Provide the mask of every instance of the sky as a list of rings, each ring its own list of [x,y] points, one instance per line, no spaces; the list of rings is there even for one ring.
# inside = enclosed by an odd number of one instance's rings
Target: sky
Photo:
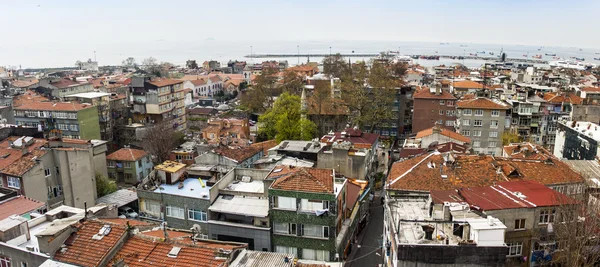
[[[600,0],[539,0],[488,0],[482,1],[448,0],[376,1],[328,0],[276,1],[272,0],[178,1],[137,0],[119,1],[113,0],[91,1],[61,0],[15,1],[0,0],[0,35],[0,65],[20,65],[31,67],[46,67],[60,65],[72,65],[77,60],[92,58],[95,50],[101,64],[117,64],[128,56],[142,57],[161,56],[177,61],[200,53],[204,56],[216,55],[234,47],[243,47],[244,51],[252,44],[268,44],[274,46],[280,43],[313,41],[320,42],[367,42],[402,41],[476,43],[599,48],[600,36],[594,31],[600,27],[600,20],[595,19],[600,10]],[[208,41],[219,45],[202,46]]]

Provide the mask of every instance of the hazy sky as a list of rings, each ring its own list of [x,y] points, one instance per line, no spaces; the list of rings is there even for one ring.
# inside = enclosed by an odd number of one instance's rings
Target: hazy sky
[[[154,46],[159,47],[163,53],[213,38],[220,42],[231,42],[247,47],[254,42],[359,40],[374,41],[417,41],[571,46],[597,48],[600,38],[596,31],[600,28],[600,22],[597,18],[600,10],[600,0],[539,0],[496,0],[474,1],[449,0],[441,1],[416,0],[368,1],[313,1],[235,0],[213,1],[115,1],[111,0],[91,1],[57,1],[38,0],[8,1],[0,0],[0,35],[0,65],[48,66],[54,64],[72,64],[77,60],[92,57],[95,50],[110,61],[130,55],[149,56]],[[110,65],[118,62],[103,62]]]

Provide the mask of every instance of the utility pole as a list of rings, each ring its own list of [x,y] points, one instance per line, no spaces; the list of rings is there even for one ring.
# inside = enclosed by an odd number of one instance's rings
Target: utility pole
[[[298,62],[297,60],[297,65],[301,65],[299,63],[299,54],[300,56],[299,51],[299,45],[297,45],[297,54],[298,60],[297,58]]]

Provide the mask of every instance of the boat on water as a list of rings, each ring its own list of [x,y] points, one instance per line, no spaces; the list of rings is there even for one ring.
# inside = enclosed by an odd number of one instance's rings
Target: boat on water
[[[494,52],[489,52],[489,55],[494,55]]]
[[[476,53],[480,53],[485,54],[487,52],[483,51],[478,52]]]
[[[589,68],[594,68],[598,65],[591,63],[579,61],[578,61],[558,60],[560,61],[555,61],[549,62],[550,67],[570,68],[570,69],[585,70]]]
[[[554,53],[547,53],[544,55],[549,56],[556,56],[556,54]]]
[[[528,57],[528,54],[523,54],[523,57]]]
[[[533,58],[540,59],[543,57],[541,56],[543,55],[540,54],[532,56]]]
[[[585,61],[585,58],[581,58],[575,57],[575,60],[580,61]]]
[[[477,54],[475,53],[471,53],[468,55],[473,56],[477,56]]]
[[[600,61],[600,58],[594,58],[594,60],[599,61]]]

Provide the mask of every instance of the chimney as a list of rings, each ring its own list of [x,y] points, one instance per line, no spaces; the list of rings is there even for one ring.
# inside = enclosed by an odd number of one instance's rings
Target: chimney
[[[436,83],[435,86],[435,95],[441,95],[442,92],[440,91],[442,90],[441,85],[442,87],[441,83]]]
[[[29,153],[27,147],[25,143],[22,143],[21,147],[22,155],[25,155]]]

